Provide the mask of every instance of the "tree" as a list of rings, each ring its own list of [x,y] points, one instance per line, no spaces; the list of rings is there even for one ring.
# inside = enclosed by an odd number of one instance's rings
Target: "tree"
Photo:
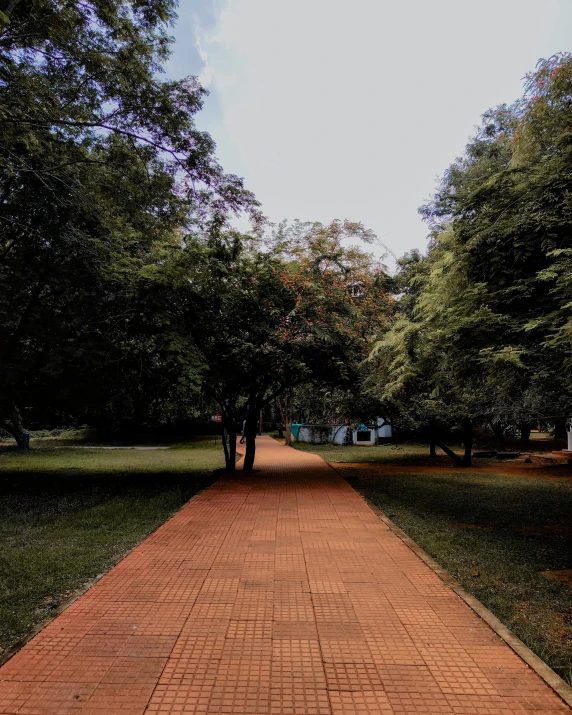
[[[193,77],[173,82],[158,78],[170,49],[166,26],[175,19],[173,0],[134,0],[55,3],[51,0],[34,0],[25,3],[12,1],[0,18],[0,282],[0,387],[5,423],[23,445],[18,406],[50,401],[64,402],[79,382],[97,373],[102,378],[110,354],[119,362],[118,345],[134,355],[133,327],[140,312],[140,274],[154,258],[154,246],[182,230],[218,231],[224,225],[229,213],[247,210],[255,221],[260,219],[256,202],[237,177],[224,174],[214,157],[215,144],[207,133],[196,130],[193,117],[200,110],[205,92]],[[88,389],[82,409],[103,410],[102,395]]]
[[[294,223],[291,227],[283,222],[272,236],[271,246],[280,255],[286,266],[285,279],[297,297],[296,312],[288,316],[285,335],[298,347],[304,345],[308,379],[304,380],[301,372],[299,380],[288,387],[300,386],[297,391],[287,390],[282,401],[287,445],[291,440],[292,411],[305,385],[324,394],[333,390],[339,399],[338,410],[345,409],[342,397],[351,394],[354,406],[359,402],[363,375],[362,364],[370,349],[373,338],[382,326],[386,326],[392,310],[392,301],[388,288],[388,278],[385,266],[357,246],[346,245],[347,240],[356,240],[368,244],[375,240],[375,236],[358,223],[333,221],[330,225]]]
[[[173,243],[163,260],[153,267],[153,280],[172,291],[172,298],[164,301],[171,324],[185,329],[202,357],[204,394],[219,405],[227,438],[224,442],[227,469],[234,470],[237,425],[246,418],[246,445],[245,470],[251,470],[254,465],[256,428],[262,408],[300,383],[319,380],[323,384],[348,384],[355,368],[367,353],[369,342],[384,318],[384,307],[389,301],[381,280],[381,271],[367,254],[356,248],[341,245],[349,237],[370,237],[360,224],[334,222],[328,226],[296,224],[291,231],[284,225],[265,240],[231,231],[201,235],[190,234]]]
[[[449,416],[466,424],[488,421],[502,444],[505,425],[516,422],[526,436],[534,419],[548,416],[564,418],[570,411],[571,392],[561,368],[569,359],[570,284],[567,272],[571,235],[572,153],[569,99],[572,88],[572,56],[563,55],[540,61],[536,72],[528,77],[525,98],[510,107],[504,105],[483,115],[483,126],[463,154],[446,173],[433,200],[421,210],[433,230],[428,255],[415,266],[398,320],[377,346],[377,353],[389,359],[388,381],[383,390],[386,397],[402,402],[405,411],[415,401],[425,419]]]
[[[473,361],[467,362],[468,342],[474,320],[479,320],[468,307],[469,297],[468,287],[463,275],[452,262],[450,254],[444,252],[441,244],[439,249],[435,248],[424,261],[415,260],[410,275],[413,290],[409,293],[403,312],[399,311],[391,328],[375,346],[372,357],[376,361],[377,371],[370,376],[369,387],[386,405],[389,412],[397,412],[409,427],[428,426],[434,433],[433,442],[437,440],[436,431],[458,425],[462,426],[465,454],[462,459],[457,459],[453,452],[440,441],[440,445],[458,464],[470,464],[471,443],[475,404],[475,391],[481,377]],[[405,261],[405,267],[411,269],[412,265]]]

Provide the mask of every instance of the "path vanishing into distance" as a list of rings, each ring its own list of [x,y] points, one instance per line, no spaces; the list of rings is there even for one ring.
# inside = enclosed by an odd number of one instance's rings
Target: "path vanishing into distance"
[[[320,457],[283,446],[266,436],[257,439],[256,473],[226,475],[184,507],[44,629],[0,669],[0,715],[128,714],[339,715],[433,713],[470,715],[571,713],[570,709],[369,507],[363,499]]]

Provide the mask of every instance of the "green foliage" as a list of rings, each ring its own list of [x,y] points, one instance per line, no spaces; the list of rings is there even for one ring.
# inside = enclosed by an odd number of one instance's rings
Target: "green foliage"
[[[335,222],[328,226],[297,224],[290,228],[282,224],[271,237],[245,236],[232,231],[189,234],[162,246],[161,258],[147,268],[146,278],[158,299],[151,313],[183,340],[188,337],[200,357],[202,390],[206,397],[218,404],[228,435],[228,467],[234,469],[234,433],[244,418],[253,426],[262,408],[290,388],[308,381],[347,386],[369,348],[372,337],[385,319],[389,297],[379,279],[379,270],[369,255],[355,247],[346,247],[341,244],[346,237],[369,238],[370,234],[358,224]]]
[[[382,414],[382,407],[377,399],[367,394],[363,388],[363,371],[352,369],[342,381],[330,383],[326,380],[321,380],[319,376],[314,376],[313,382],[308,382],[298,386],[291,390],[290,406],[294,422],[309,422],[326,424],[331,423],[343,423],[347,417],[353,425],[363,422],[374,422],[376,418]]]
[[[173,0],[133,0],[54,3],[50,0],[11,2],[0,35],[0,391],[6,404],[32,405],[115,420],[130,417],[139,421],[159,411],[172,412],[175,399],[195,403],[199,370],[187,356],[194,353],[191,344],[148,313],[146,270],[158,257],[157,248],[183,229],[220,230],[230,213],[245,210],[258,220],[257,203],[238,178],[223,173],[214,156],[214,143],[208,134],[197,130],[194,121],[205,93],[194,77],[166,82],[159,74],[169,54],[167,27],[175,18]]]
[[[540,61],[536,72],[527,78],[525,98],[510,107],[504,105],[484,114],[482,127],[467,147],[465,154],[448,169],[432,202],[420,210],[431,226],[431,243],[427,257],[409,256],[401,261],[402,296],[394,325],[377,344],[374,355],[383,365],[372,385],[414,423],[452,424],[463,419],[484,421],[501,431],[510,422],[524,425],[543,417],[566,417],[570,412],[572,391],[564,374],[570,365],[571,330],[572,136],[569,98],[572,92],[572,56],[566,54]]]

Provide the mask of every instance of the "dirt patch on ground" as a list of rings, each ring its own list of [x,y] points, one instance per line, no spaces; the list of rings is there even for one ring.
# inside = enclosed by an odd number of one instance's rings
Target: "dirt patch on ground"
[[[494,460],[486,460],[486,464],[469,467],[457,467],[449,463],[447,466],[437,465],[429,466],[425,464],[415,465],[356,463],[335,462],[331,463],[334,468],[344,473],[344,476],[366,477],[371,476],[388,476],[396,474],[443,474],[455,471],[465,474],[488,474],[493,473],[505,476],[520,477],[529,477],[568,482],[572,482],[572,466],[558,464],[550,459],[534,457],[532,463],[527,464],[524,457],[506,462]],[[352,476],[351,471],[360,473]],[[346,469],[351,474],[345,474]]]
[[[563,569],[561,570],[547,571],[541,572],[543,576],[552,579],[558,580],[566,585],[572,590],[572,569]]]

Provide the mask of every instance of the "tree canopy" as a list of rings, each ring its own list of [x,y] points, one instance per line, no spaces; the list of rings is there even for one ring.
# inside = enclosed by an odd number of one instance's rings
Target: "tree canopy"
[[[201,381],[203,391],[220,409],[226,433],[227,468],[234,468],[235,435],[239,424],[245,419],[247,424],[247,450],[245,469],[251,469],[254,457],[254,437],[261,409],[293,387],[310,381],[333,385],[348,385],[356,380],[360,363],[367,355],[375,335],[386,320],[392,300],[383,283],[384,272],[371,256],[358,247],[344,244],[348,240],[371,241],[371,235],[358,223],[335,221],[328,225],[295,223],[291,227],[283,223],[267,237],[246,236],[231,230],[218,234],[191,234],[167,246],[162,258],[148,275],[163,287],[158,293],[164,307],[157,306],[170,325],[189,338],[202,360]],[[172,291],[172,297],[165,301],[165,291]]]
[[[571,253],[572,137],[570,97],[572,93],[572,57],[567,54],[540,61],[536,72],[527,77],[524,98],[509,107],[505,105],[484,113],[482,127],[444,176],[433,199],[420,210],[432,229],[428,255],[414,255],[402,260],[400,277],[403,293],[393,326],[376,345],[376,356],[383,356],[384,366],[376,381],[382,396],[419,421],[443,423],[487,421],[494,427],[516,422],[526,433],[526,425],[543,417],[564,418],[571,412],[571,391],[564,371],[570,363],[570,325],[571,315],[569,262]]]
[[[253,467],[255,426],[262,407],[281,398],[286,422],[291,421],[291,402],[308,386],[311,400],[328,410],[332,399],[365,412],[379,410],[404,428],[427,426],[435,433],[462,424],[468,463],[473,426],[487,424],[501,440],[509,424],[527,436],[534,421],[547,417],[562,425],[571,411],[571,389],[564,375],[571,363],[572,313],[572,55],[562,54],[541,61],[527,79],[522,100],[487,111],[476,134],[443,177],[432,199],[420,210],[431,231],[428,252],[414,251],[400,259],[394,276],[364,248],[375,237],[358,222],[300,223],[267,227],[259,205],[240,178],[225,173],[216,160],[214,140],[194,123],[206,93],[194,76],[172,81],[162,74],[172,41],[167,31],[176,18],[174,0],[11,1],[0,14],[0,421],[24,447],[21,408],[64,413],[103,426],[152,423],[217,408],[224,419],[227,468],[234,468],[235,435],[241,420],[247,420],[247,470]],[[233,228],[232,217],[246,213],[252,224],[248,233]]]
[[[151,337],[153,319],[142,320],[140,275],[156,257],[155,245],[172,240],[176,232],[199,230],[217,234],[227,223],[229,214],[246,211],[255,222],[260,220],[257,202],[239,178],[224,173],[214,157],[215,145],[208,133],[197,130],[194,121],[205,93],[194,77],[170,82],[159,76],[169,52],[168,24],[176,17],[172,0],[55,3],[50,0],[26,2],[11,2],[0,18],[0,279],[0,383],[2,410],[12,426],[19,421],[17,405],[53,403],[78,409],[77,395],[82,393],[83,409],[108,410],[112,402],[118,404],[127,387],[116,390],[134,353],[143,360],[141,347],[147,338],[147,352],[156,350],[163,337]],[[109,362],[117,368],[116,379],[93,380]],[[140,331],[135,339],[133,329],[138,320]]]

